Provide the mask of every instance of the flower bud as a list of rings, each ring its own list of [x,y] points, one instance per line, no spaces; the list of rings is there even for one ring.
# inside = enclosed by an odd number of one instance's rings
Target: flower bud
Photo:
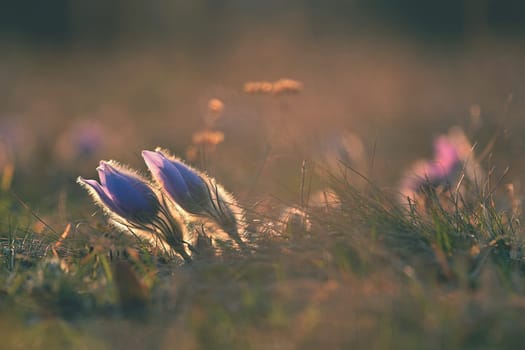
[[[95,180],[89,180],[79,177],[77,182],[86,188],[99,203],[104,208],[131,222],[142,224],[151,223],[158,213],[160,205],[152,189],[148,186],[146,182],[137,175],[113,163],[101,161],[97,169],[99,174],[100,183]]]
[[[159,182],[170,197],[181,207],[189,213],[197,215],[202,214],[209,205],[210,196],[207,185],[201,177],[189,167],[177,160],[168,159],[164,154],[158,151],[143,151],[142,155],[154,179]]]

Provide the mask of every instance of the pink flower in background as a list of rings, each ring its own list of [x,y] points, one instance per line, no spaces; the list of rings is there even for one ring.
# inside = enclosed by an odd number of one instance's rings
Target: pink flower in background
[[[431,188],[436,188],[440,186],[449,187],[451,182],[455,181],[462,168],[462,162],[460,158],[455,144],[451,142],[447,136],[440,136],[434,142],[434,158],[432,161],[422,160],[416,163],[403,181],[402,190],[403,194],[408,196],[412,193]]]
[[[74,123],[59,136],[56,146],[57,154],[62,161],[74,161],[83,160],[97,155],[106,143],[104,141],[106,133],[102,124],[95,120],[81,120]]]
[[[446,177],[453,174],[457,171],[460,166],[460,160],[457,148],[446,136],[441,136],[434,141],[434,151],[435,157],[434,159],[435,165],[439,167],[441,172],[440,177]]]
[[[72,130],[72,139],[76,152],[80,156],[90,156],[96,153],[100,149],[103,142],[104,132],[102,127],[99,123],[92,121],[86,121],[76,125]]]

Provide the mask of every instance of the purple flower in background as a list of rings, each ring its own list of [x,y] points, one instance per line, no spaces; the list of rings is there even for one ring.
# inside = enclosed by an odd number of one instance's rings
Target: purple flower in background
[[[427,188],[435,188],[439,186],[449,186],[451,181],[455,179],[462,168],[462,163],[455,145],[445,136],[439,136],[434,142],[434,161],[428,161],[424,160],[415,164],[412,169],[411,173],[405,180],[403,186],[404,191],[412,192]]]
[[[155,218],[159,211],[160,205],[156,196],[152,189],[140,178],[136,175],[112,163],[101,161],[97,169],[99,174],[100,183],[95,180],[89,180],[79,177],[77,181],[92,193],[96,199],[98,196],[102,205],[108,209],[123,218],[133,223],[144,224],[151,223]]]
[[[96,153],[101,147],[103,143],[103,138],[104,134],[103,130],[101,126],[98,122],[94,121],[86,120],[88,121],[83,121],[76,124],[71,131],[71,138],[77,154],[80,156],[90,156]]]
[[[56,154],[60,160],[68,162],[85,160],[87,158],[92,157],[101,151],[107,143],[105,136],[105,131],[103,125],[99,122],[95,120],[81,120],[74,123],[59,136],[55,145]]]
[[[36,136],[34,128],[28,126],[23,116],[12,116],[12,117],[0,115],[0,167],[4,166],[7,163],[16,161],[18,167],[20,164],[29,165],[34,165],[35,150],[36,142]]]
[[[443,176],[451,175],[455,174],[460,167],[460,158],[456,146],[445,136],[441,136],[435,140],[434,144],[435,164],[441,168]]]
[[[434,186],[447,185],[458,175],[459,170],[461,170],[461,162],[455,145],[445,136],[441,136],[434,141],[434,161],[429,164],[425,174],[429,183]]]
[[[154,179],[161,184],[163,188],[172,199],[185,210],[190,213],[198,215],[203,213],[210,203],[210,195],[208,187],[203,179],[196,172],[180,161],[167,158],[164,154],[158,151],[149,151],[143,150],[142,156]]]

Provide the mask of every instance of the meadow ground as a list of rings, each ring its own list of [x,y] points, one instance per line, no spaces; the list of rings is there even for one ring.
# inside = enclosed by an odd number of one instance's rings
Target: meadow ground
[[[275,36],[247,34],[225,48],[210,47],[208,52],[190,48],[124,48],[95,53],[85,49],[59,53],[5,44],[7,54],[0,57],[0,143],[0,340],[2,349],[298,349],[494,349],[519,348],[525,339],[525,274],[520,183],[524,169],[523,116],[525,112],[523,50],[510,42],[491,42],[447,50],[397,39],[312,42],[279,38],[277,27]],[[216,250],[195,254],[191,263],[114,228],[75,180],[79,176],[95,179],[98,160],[116,159],[148,175],[139,152],[161,146],[211,175],[236,197],[247,216],[249,249],[237,250],[233,244],[217,242]],[[448,135],[451,128],[465,136],[470,144],[457,174],[450,174],[450,186],[419,187],[413,202],[400,202],[401,185],[417,160],[433,158],[432,147],[439,135]],[[469,173],[471,164],[477,164],[478,178]]]

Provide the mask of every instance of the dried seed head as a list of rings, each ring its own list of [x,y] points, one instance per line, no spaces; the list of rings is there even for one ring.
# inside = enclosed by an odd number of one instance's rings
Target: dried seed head
[[[206,128],[209,129],[213,128],[216,122],[222,115],[222,113],[224,109],[224,104],[220,99],[216,98],[213,98],[208,101],[207,109],[207,113],[205,113],[204,118],[204,123]]]
[[[193,144],[195,145],[216,146],[224,141],[224,133],[220,131],[206,130],[198,131],[193,134],[192,139]]]
[[[213,98],[208,101],[208,111],[212,113],[219,114],[223,112],[224,108],[224,104],[220,99],[216,98]]]
[[[303,88],[303,84],[299,81],[291,79],[281,79],[273,83],[273,87],[272,92],[275,94],[296,94],[300,92]]]
[[[284,94],[295,94],[300,92],[303,88],[303,84],[299,81],[291,79],[284,78],[278,80],[274,82],[264,81],[257,81],[249,82],[245,83],[244,88],[244,92],[250,94],[273,94],[277,95]]]
[[[244,92],[248,93],[249,94],[268,94],[272,93],[273,89],[273,85],[271,82],[265,81],[255,81],[253,82],[249,82],[245,83],[244,88]]]

